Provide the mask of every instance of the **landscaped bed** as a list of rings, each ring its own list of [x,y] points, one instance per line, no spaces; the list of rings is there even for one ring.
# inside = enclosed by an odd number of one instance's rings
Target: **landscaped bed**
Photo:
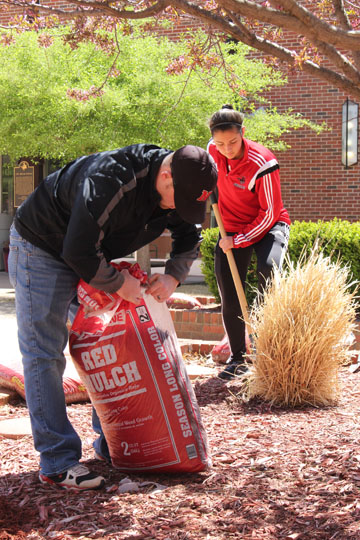
[[[33,448],[31,437],[16,439],[0,438],[1,466],[0,489],[0,540],[28,538],[76,539],[101,538],[109,540],[154,539],[208,539],[305,540],[360,539],[360,449],[359,444],[360,374],[350,372],[347,366],[341,370],[342,396],[337,407],[289,409],[272,408],[264,402],[256,400],[246,403],[240,399],[240,380],[226,384],[215,378],[200,378],[194,384],[213,457],[213,467],[208,471],[192,475],[141,474],[127,475],[99,461],[95,461],[91,445],[93,438],[89,403],[68,405],[68,413],[83,441],[83,459],[87,465],[107,477],[106,489],[96,492],[71,493],[42,486],[38,480],[38,457]],[[0,419],[15,418],[28,413],[23,400],[0,407]],[[153,481],[167,489],[152,485],[140,486],[135,493],[120,493],[119,483],[128,476],[135,482]]]

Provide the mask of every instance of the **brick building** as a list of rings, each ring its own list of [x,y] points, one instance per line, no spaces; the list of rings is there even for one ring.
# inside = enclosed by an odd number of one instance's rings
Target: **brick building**
[[[355,221],[360,220],[360,163],[346,169],[342,162],[342,106],[348,96],[314,78],[302,73],[289,79],[289,83],[286,87],[272,90],[270,97],[273,104],[281,110],[290,107],[314,122],[325,122],[332,131],[325,131],[318,135],[306,128],[287,134],[286,140],[292,148],[277,155],[280,165],[283,199],[292,219],[311,221],[320,219],[329,220],[335,217]]]
[[[268,95],[273,105],[281,111],[291,108],[314,122],[321,123],[325,121],[330,129],[318,135],[308,129],[297,130],[286,135],[285,140],[292,146],[288,150],[277,154],[280,166],[283,199],[292,220],[315,221],[319,219],[329,220],[335,217],[355,221],[360,220],[360,162],[346,169],[342,163],[342,106],[347,97],[351,97],[317,79],[312,78],[306,73],[299,72],[289,77],[288,86],[273,89]],[[11,174],[6,162],[6,156],[1,157],[1,187],[0,242],[6,241],[10,222],[14,209],[11,194],[13,190]],[[166,234],[151,247],[151,256],[164,258],[169,250],[169,238]],[[41,180],[47,172],[47,164],[35,167],[35,184]],[[15,12],[10,7],[7,12],[0,13],[0,22],[6,23]],[[177,32],[185,30],[191,20],[185,17],[183,26],[177,28]],[[54,0],[54,4],[63,6],[67,3]],[[210,215],[203,226],[208,226],[210,222]]]

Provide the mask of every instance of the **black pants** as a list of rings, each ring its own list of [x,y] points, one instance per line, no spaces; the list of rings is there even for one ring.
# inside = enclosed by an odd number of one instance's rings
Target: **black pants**
[[[231,351],[231,361],[243,362],[243,355],[246,351],[245,338],[245,324],[242,318],[242,313],[226,255],[217,243],[215,251],[215,272],[222,304],[222,316]],[[259,290],[263,290],[267,279],[271,277],[274,264],[280,269],[287,249],[290,226],[282,222],[277,222],[269,232],[258,242],[248,247],[233,249],[233,253],[242,283],[245,291],[245,281],[253,250],[255,250],[257,261],[257,273]]]

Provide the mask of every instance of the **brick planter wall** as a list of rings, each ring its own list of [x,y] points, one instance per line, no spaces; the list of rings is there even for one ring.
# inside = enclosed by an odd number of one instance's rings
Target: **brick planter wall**
[[[225,334],[219,304],[215,304],[215,299],[210,296],[197,296],[196,299],[202,304],[203,308],[189,309],[170,308],[170,312],[178,338],[183,339],[211,342],[221,341]]]
[[[219,307],[205,308],[203,309],[170,309],[170,311],[178,338],[182,339],[185,338],[193,340],[214,341],[219,341],[223,338],[225,333],[222,322],[222,319]]]

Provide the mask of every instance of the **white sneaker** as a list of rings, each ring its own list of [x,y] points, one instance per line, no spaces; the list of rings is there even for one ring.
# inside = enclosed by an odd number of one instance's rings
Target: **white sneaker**
[[[62,489],[87,490],[94,490],[101,489],[105,483],[105,479],[93,472],[90,472],[87,467],[81,464],[78,464],[64,472],[57,475],[46,476],[41,473],[39,475],[40,483],[56,486]]]

